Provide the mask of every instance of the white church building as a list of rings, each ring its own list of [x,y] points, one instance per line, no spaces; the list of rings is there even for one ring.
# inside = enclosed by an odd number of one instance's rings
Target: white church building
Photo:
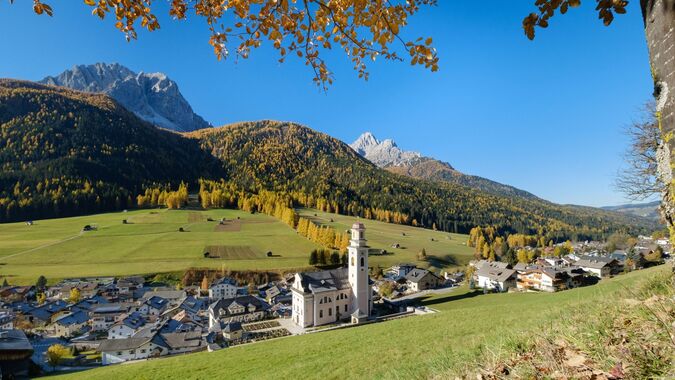
[[[318,326],[344,320],[350,320],[354,323],[360,323],[366,321],[372,311],[372,289],[368,273],[368,249],[365,237],[365,226],[361,223],[356,223],[352,226],[350,243],[348,250],[349,255],[347,268],[341,268],[323,271],[296,273],[292,289],[292,318],[295,323],[302,327]]]

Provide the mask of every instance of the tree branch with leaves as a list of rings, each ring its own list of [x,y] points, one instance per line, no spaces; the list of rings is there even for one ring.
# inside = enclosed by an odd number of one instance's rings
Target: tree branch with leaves
[[[197,16],[205,19],[210,33],[209,41],[218,60],[230,57],[232,50],[237,58],[248,59],[252,50],[268,42],[279,52],[281,63],[290,55],[295,55],[313,70],[315,83],[324,89],[333,82],[333,75],[322,56],[323,51],[339,47],[351,60],[360,78],[368,79],[367,62],[381,57],[387,60],[401,61],[406,54],[412,65],[419,65],[432,71],[438,70],[439,59],[430,37],[407,41],[400,36],[400,30],[408,24],[409,18],[419,12],[421,8],[436,5],[437,0],[195,0],[164,0],[170,2],[169,15],[178,21]],[[155,11],[157,0],[84,0],[85,5],[92,7],[92,14],[103,19],[111,15],[116,21],[115,25],[129,41],[138,38],[138,28],[154,31],[161,28]],[[33,0],[33,10],[38,14],[54,15],[54,9],[42,0]]]

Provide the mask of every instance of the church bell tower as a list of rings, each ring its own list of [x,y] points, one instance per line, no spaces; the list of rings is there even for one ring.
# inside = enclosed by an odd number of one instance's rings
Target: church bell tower
[[[367,245],[365,237],[365,227],[362,223],[358,222],[352,225],[350,244],[348,248],[349,256],[349,265],[348,270],[349,280],[352,291],[352,323],[359,323],[365,321],[370,314],[371,309],[370,290],[368,270],[368,254],[369,248]]]

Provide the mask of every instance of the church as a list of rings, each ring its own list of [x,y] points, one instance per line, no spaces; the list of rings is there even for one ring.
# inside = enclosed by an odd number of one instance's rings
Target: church
[[[368,254],[369,248],[366,243],[365,234],[365,226],[359,222],[352,225],[350,244],[348,248],[348,267],[322,271],[297,273],[292,287],[292,318],[295,323],[302,327],[318,326],[350,319],[352,323],[364,323],[371,314],[372,306],[372,288],[368,272]]]

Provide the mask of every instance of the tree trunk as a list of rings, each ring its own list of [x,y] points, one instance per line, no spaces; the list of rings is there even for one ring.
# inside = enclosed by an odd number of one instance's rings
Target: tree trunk
[[[661,212],[671,231],[671,240],[675,241],[675,182],[673,181],[675,164],[675,95],[675,0],[641,0],[641,5],[649,51],[651,69],[654,82],[654,94],[656,102],[657,118],[663,142],[657,153],[659,178],[665,184],[662,196]]]

